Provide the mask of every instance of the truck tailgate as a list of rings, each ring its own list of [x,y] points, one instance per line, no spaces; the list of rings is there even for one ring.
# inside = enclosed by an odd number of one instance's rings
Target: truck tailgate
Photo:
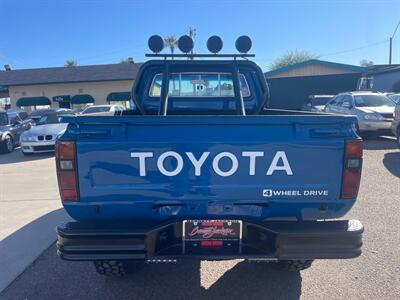
[[[80,203],[66,204],[66,208],[74,218],[151,218],[158,219],[198,217],[208,215],[215,217],[281,218],[285,217],[306,218],[326,218],[342,216],[354,202],[340,199],[341,182],[343,167],[344,141],[355,137],[352,127],[353,118],[337,116],[255,116],[246,118],[236,117],[112,117],[77,118],[69,126],[65,138],[71,137],[76,140]],[[88,207],[87,212],[74,214],[76,205]]]

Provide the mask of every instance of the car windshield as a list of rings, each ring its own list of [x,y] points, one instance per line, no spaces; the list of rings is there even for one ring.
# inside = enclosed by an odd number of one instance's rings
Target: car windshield
[[[315,98],[311,100],[311,104],[314,106],[319,106],[326,105],[328,101],[329,101],[333,98],[331,97],[317,97],[319,98]]]
[[[383,95],[355,95],[354,98],[356,107],[368,107],[387,106],[392,107],[395,105],[394,102],[387,97]]]
[[[8,124],[8,120],[7,115],[6,113],[0,113],[0,126],[3,126]]]
[[[88,114],[93,113],[106,112],[110,111],[110,107],[104,106],[100,106],[102,107],[90,107],[86,109],[81,113],[84,114]]]
[[[38,120],[36,124],[38,125],[53,124],[60,123],[61,121],[61,115],[53,114],[48,114],[50,115],[45,115],[43,116]]]

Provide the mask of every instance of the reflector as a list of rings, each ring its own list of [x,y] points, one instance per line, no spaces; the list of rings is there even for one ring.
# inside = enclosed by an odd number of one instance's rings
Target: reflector
[[[58,172],[58,178],[59,184],[60,194],[62,201],[78,201],[77,184],[77,180],[76,176],[75,171],[60,171],[62,172]]]
[[[344,199],[349,199],[356,198],[358,193],[360,183],[361,173],[361,169],[346,169],[344,172],[343,177],[342,190],[341,197]]]

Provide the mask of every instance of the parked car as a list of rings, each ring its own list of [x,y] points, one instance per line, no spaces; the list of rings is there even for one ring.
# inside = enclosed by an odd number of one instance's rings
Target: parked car
[[[393,116],[394,117],[391,128],[392,129],[392,133],[396,136],[398,146],[399,146],[400,149],[400,101],[396,104]]]
[[[398,94],[392,94],[388,96],[391,100],[395,102],[396,104],[400,102],[400,93],[396,93]]]
[[[119,105],[93,105],[84,109],[81,113],[83,115],[96,115],[100,116],[101,115],[105,116],[108,115],[108,116],[121,115],[124,110],[124,107]]]
[[[355,115],[358,121],[356,126],[359,133],[362,133],[391,134],[391,124],[393,120],[393,115],[395,103],[386,96],[380,93],[356,91],[358,92],[347,92],[336,95],[326,106],[325,111],[328,112],[347,115]]]
[[[33,125],[37,125],[35,124],[40,120],[42,116],[49,114],[51,114],[61,112],[66,112],[68,113],[73,111],[71,109],[57,108],[51,108],[49,109],[43,109],[35,110],[29,113],[29,116],[32,121],[33,121]]]
[[[12,109],[4,110],[0,108],[0,152],[4,153],[8,153],[12,152],[14,148],[20,144],[20,135],[25,131],[31,129],[31,121],[28,117],[28,113],[22,110],[18,109]]]
[[[333,97],[333,95],[310,95],[309,98],[309,100],[303,105],[302,110],[305,111],[315,111],[313,112],[320,111],[324,111],[325,107],[325,106]]]
[[[74,113],[71,111],[55,111],[51,112],[48,112],[42,116],[30,130],[26,131],[22,134],[20,139],[22,152],[25,155],[36,153],[51,152],[55,150],[55,142],[58,136],[60,136],[65,130],[67,126],[67,123],[62,123],[62,117],[67,115],[71,115]]]
[[[74,220],[58,226],[57,252],[63,259],[73,261],[93,261],[98,273],[110,276],[121,276],[132,270],[135,265],[149,261],[172,261],[186,258],[212,260],[242,258],[277,262],[277,266],[293,271],[308,268],[314,259],[354,258],[361,254],[363,225],[357,220],[337,220],[348,212],[356,201],[361,176],[362,156],[362,141],[354,131],[355,117],[314,112],[288,111],[264,109],[269,97],[268,87],[260,67],[253,62],[234,58],[230,59],[198,60],[152,60],[142,65],[134,84],[133,93],[137,108],[144,115],[128,115],[121,117],[94,116],[90,118],[83,115],[68,117],[69,126],[57,142],[56,159],[58,183],[63,206]]]

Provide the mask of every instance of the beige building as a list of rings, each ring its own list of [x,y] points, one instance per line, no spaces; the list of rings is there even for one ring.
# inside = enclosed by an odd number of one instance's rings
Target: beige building
[[[127,64],[116,64],[66,67],[11,70],[0,71],[0,86],[7,87],[11,103],[12,108],[19,107],[26,110],[32,110],[51,107],[56,108],[60,107],[65,108],[82,108],[87,105],[116,103],[124,105],[126,107],[132,107],[133,104],[130,93],[139,68],[140,64],[131,63]]]

